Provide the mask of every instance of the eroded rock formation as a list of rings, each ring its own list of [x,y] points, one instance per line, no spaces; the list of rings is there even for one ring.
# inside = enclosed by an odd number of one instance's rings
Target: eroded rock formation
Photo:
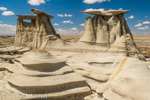
[[[35,49],[39,49],[43,43],[44,37],[48,36],[49,35],[56,36],[54,37],[59,38],[61,37],[57,34],[50,21],[51,17],[52,18],[54,17],[42,11],[34,9],[30,9],[30,11],[31,11],[37,15],[15,15],[19,17],[17,20],[17,27],[15,39],[15,45],[18,46],[27,46]],[[24,22],[24,19],[32,20],[31,21],[30,23],[26,22]]]
[[[3,70],[6,75],[1,77],[0,76],[1,81],[7,82],[3,85],[1,84],[0,86],[4,86],[2,87],[5,88],[0,90],[1,91],[8,94],[3,96],[11,95],[10,96],[14,95],[15,97],[16,95],[15,100],[23,100],[21,99],[27,100],[31,99],[38,100],[42,99],[41,97],[45,97],[43,99],[52,100],[83,100],[85,96],[92,94],[92,93],[86,82],[86,80],[81,76],[74,72],[72,68],[68,66],[64,60],[53,56],[49,53],[46,51],[40,50],[38,50],[26,53],[22,56],[23,57],[13,59],[14,64],[5,63],[1,64],[0,63],[0,67],[1,73]],[[10,99],[7,97],[5,97],[5,100]],[[0,99],[2,99],[2,94],[0,94],[1,95]],[[17,94],[21,96],[16,97]]]
[[[82,13],[95,15],[93,18],[89,17],[86,18],[85,26],[83,32],[83,33],[79,41],[80,42],[91,43],[95,44],[95,50],[97,47],[101,47],[106,49],[105,50],[107,54],[112,56],[113,55],[115,56],[120,55],[134,57],[142,60],[146,60],[145,59],[141,54],[138,49],[135,43],[131,32],[124,17],[124,14],[129,12],[128,10],[126,11],[122,11],[111,10],[107,11],[83,11]],[[100,49],[102,48],[98,48]]]
[[[29,9],[37,15],[15,15],[19,17],[17,21],[17,30],[15,40],[15,45],[20,46],[26,46],[35,49],[44,49],[48,50],[52,52],[58,52],[68,53],[72,52],[72,54],[75,53],[105,53],[107,57],[108,56],[127,56],[136,58],[141,60],[145,60],[144,56],[140,53],[135,43],[130,30],[124,17],[124,14],[129,12],[128,10],[126,11],[111,10],[105,11],[85,11],[81,13],[96,15],[93,18],[89,17],[86,18],[85,26],[83,32],[82,36],[76,44],[72,44],[66,43],[60,39],[60,37],[56,32],[51,23],[50,19],[54,17],[50,15],[41,11],[34,9]],[[23,19],[30,19],[31,23],[24,22]]]
[[[102,57],[100,56],[96,57],[90,55],[78,56],[80,55],[76,56],[73,56],[69,58],[68,63],[71,66],[75,69],[78,74],[84,76],[87,81],[87,82],[91,88],[92,91],[94,91],[92,95],[85,97],[84,100],[149,100],[149,95],[150,87],[149,89],[150,83],[150,71],[148,67],[145,62],[137,59],[128,57],[120,56],[114,56]]]
[[[96,15],[93,18],[87,17],[83,33],[79,41],[75,44],[68,44],[64,42],[60,39],[58,34],[56,33],[49,20],[53,17],[52,16],[41,11],[33,9],[30,9],[37,15],[24,15],[26,16],[19,15],[17,27],[17,33],[15,39],[15,45],[20,46],[25,46],[28,48],[20,47],[13,47],[1,48],[0,51],[3,55],[0,55],[0,100],[8,100],[12,99],[17,100],[37,100],[41,99],[56,100],[149,100],[150,96],[149,94],[150,90],[150,73],[149,66],[147,66],[145,61],[140,60],[145,60],[144,56],[140,54],[140,53],[134,42],[132,35],[123,16],[122,15],[130,11],[116,11],[112,10],[106,11],[87,11],[83,13]],[[22,20],[25,19],[32,19],[31,23],[27,23]],[[36,50],[30,51],[29,47],[36,49],[47,49],[45,50]],[[25,55],[17,55],[23,53]],[[54,56],[51,54],[57,54]]]

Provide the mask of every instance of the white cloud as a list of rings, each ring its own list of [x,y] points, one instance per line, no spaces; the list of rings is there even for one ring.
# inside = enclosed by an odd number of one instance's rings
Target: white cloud
[[[72,17],[74,15],[69,14],[68,17]]]
[[[147,17],[149,16],[144,16]]]
[[[124,19],[133,19],[134,17],[132,14],[130,17]]]
[[[76,30],[78,29],[75,27],[73,28],[67,30],[77,31]]]
[[[140,24],[139,22],[138,24],[133,27],[137,27],[142,26],[141,22]]]
[[[129,19],[133,19],[134,17],[132,14],[129,18],[128,16]]]
[[[55,23],[52,25],[58,26],[60,24]]]
[[[4,11],[2,14],[2,15],[7,16],[14,15],[14,12],[10,11]]]
[[[133,35],[150,35],[150,32],[148,32],[143,30],[139,30],[137,31],[131,31]]]
[[[63,14],[65,15],[66,18],[67,16],[67,14]]]
[[[87,9],[84,11],[104,11],[104,8],[97,9],[89,8],[91,9]]]
[[[64,15],[62,14],[58,14],[59,17],[64,17]]]
[[[80,23],[80,26],[84,26],[85,24],[86,23],[82,23],[81,25]]]
[[[1,20],[0,23],[2,22]]]
[[[68,21],[61,21],[64,23],[69,23],[73,24],[73,21],[72,23],[69,19]]]
[[[80,31],[75,27],[73,28],[69,28],[71,29],[64,30],[60,28],[56,29],[57,33],[61,35],[81,35],[82,33],[82,31]]]
[[[16,26],[15,25],[1,24],[0,25],[0,34],[15,34],[16,32]]]
[[[45,1],[45,0],[28,0],[28,3],[31,5],[38,6],[43,3],[44,5]],[[49,1],[51,0],[46,0],[48,1]]]
[[[68,14],[58,14],[59,17],[72,17],[74,15]]]
[[[123,10],[123,8],[119,8],[118,10]]]
[[[149,27],[147,26],[143,27],[136,28],[142,30],[149,29]]]
[[[0,10],[4,11],[8,9],[5,7],[0,7]]]
[[[150,24],[150,21],[144,21],[143,24]]]
[[[93,4],[97,2],[100,3],[107,1],[105,0],[85,0],[82,2],[89,4]],[[111,0],[107,0],[109,1]]]

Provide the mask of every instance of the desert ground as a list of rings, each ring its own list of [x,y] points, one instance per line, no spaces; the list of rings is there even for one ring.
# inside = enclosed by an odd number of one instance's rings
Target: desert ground
[[[140,51],[144,56],[150,56],[150,35],[133,35],[134,40]],[[15,36],[0,36],[0,47],[4,47],[11,46],[14,44],[14,40]],[[81,36],[79,35],[61,35],[61,39],[66,42],[71,43],[75,43],[79,40]]]

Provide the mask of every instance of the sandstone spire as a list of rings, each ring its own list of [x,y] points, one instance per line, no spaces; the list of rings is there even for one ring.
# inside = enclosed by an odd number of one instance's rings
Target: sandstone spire
[[[85,26],[83,31],[83,35],[81,37],[79,41],[86,42],[95,42],[95,37],[93,25],[92,23],[93,19],[91,17],[87,17],[86,20]]]

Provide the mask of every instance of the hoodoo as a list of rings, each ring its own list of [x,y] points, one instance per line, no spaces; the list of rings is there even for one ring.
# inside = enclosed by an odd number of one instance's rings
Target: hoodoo
[[[15,15],[19,17],[17,20],[17,27],[15,39],[15,45],[18,46],[27,46],[35,49],[39,49],[43,43],[44,38],[47,36],[52,36],[56,38],[60,38],[61,37],[57,34],[50,21],[51,18],[55,18],[49,14],[46,13],[42,11],[35,9],[31,9],[29,10],[36,14],[37,15]],[[31,23],[24,22],[23,20],[31,20]]]
[[[123,15],[129,12],[129,10],[121,11],[117,10],[99,11],[84,11],[81,13],[95,15],[93,18],[89,17],[86,18],[86,20],[83,32],[80,39],[79,40],[76,44],[71,44],[67,43],[60,39],[60,38],[59,34],[57,34],[50,21],[50,19],[54,17],[42,11],[34,9],[29,9],[37,15],[15,15],[19,17],[17,21],[17,29],[15,39],[15,45],[18,46],[24,46],[29,47],[35,49],[45,49],[56,53],[58,50],[58,54],[61,50],[61,52],[66,53],[70,52],[75,53],[84,53],[82,52],[90,53],[94,53],[96,52],[105,54],[105,56],[127,56],[135,58],[142,60],[145,60],[144,56],[140,53],[135,43],[131,32]],[[30,19],[31,23],[24,22],[23,19]]]
[[[89,17],[86,18],[85,26],[83,32],[83,33],[79,41],[81,43],[93,43],[95,44],[95,48],[93,49],[99,48],[97,49],[102,50],[106,52],[106,54],[113,56],[121,55],[124,56],[128,56],[136,58],[143,60],[145,60],[144,56],[140,53],[135,43],[131,32],[124,17],[124,14],[129,12],[129,10],[122,11],[116,10],[109,10],[107,11],[82,11],[82,13],[87,14],[95,15],[93,18]]]

